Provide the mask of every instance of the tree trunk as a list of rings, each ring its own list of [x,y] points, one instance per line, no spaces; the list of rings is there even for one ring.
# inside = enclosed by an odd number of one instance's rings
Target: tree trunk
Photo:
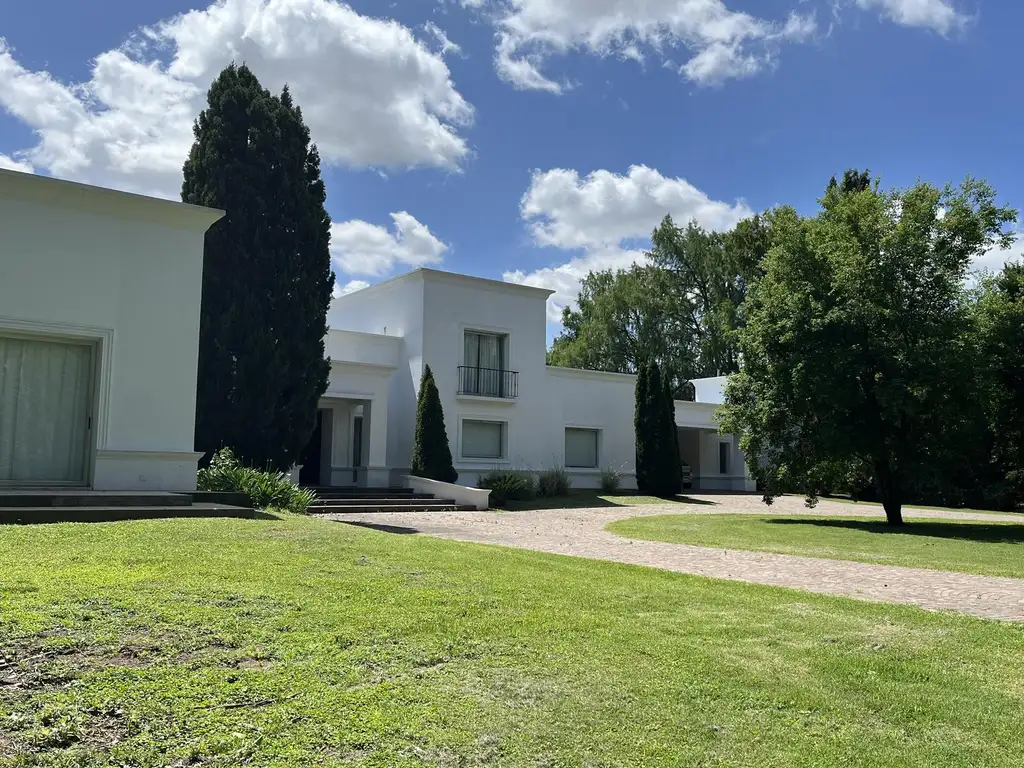
[[[901,526],[905,524],[902,515],[902,495],[900,491],[898,481],[891,469],[887,460],[882,460],[875,463],[876,484],[888,524],[894,526]]]

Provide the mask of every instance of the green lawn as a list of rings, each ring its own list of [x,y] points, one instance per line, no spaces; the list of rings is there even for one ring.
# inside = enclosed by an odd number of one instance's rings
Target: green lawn
[[[632,538],[876,563],[1024,578],[1024,520],[999,523],[952,520],[908,518],[905,526],[895,530],[879,519],[800,516],[716,515],[668,515],[636,518],[614,522],[607,526],[611,532]]]
[[[530,501],[510,502],[506,505],[505,510],[573,509],[581,508],[619,507],[656,504],[665,505],[683,504],[700,505],[710,505],[714,502],[695,499],[682,495],[669,499],[627,492],[607,493],[591,490],[573,490],[568,496],[549,498],[536,498]]]
[[[180,520],[0,528],[0,766],[491,766],[545,768],[636,766],[1019,766],[1024,749],[1024,627],[601,562],[385,533],[310,518],[271,520]]]
[[[1016,514],[1022,510],[1006,512],[1006,511],[965,508],[905,504],[904,509],[926,510],[973,513],[984,514]],[[882,507],[881,503],[872,501],[857,500],[841,496],[831,496],[827,497],[821,497],[823,501],[832,501],[861,507],[874,513],[881,511]]]

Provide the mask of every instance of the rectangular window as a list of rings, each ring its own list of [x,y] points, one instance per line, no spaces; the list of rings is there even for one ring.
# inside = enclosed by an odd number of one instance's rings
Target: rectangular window
[[[730,444],[726,442],[719,442],[719,473],[724,475],[729,474],[730,452]]]
[[[565,466],[575,468],[598,468],[598,443],[599,431],[593,429],[565,428]]]
[[[480,459],[499,460],[504,458],[505,434],[505,424],[500,422],[465,420],[462,423],[462,457],[470,459]]]
[[[467,394],[496,397],[506,397],[505,357],[506,337],[502,335],[470,331],[466,331],[464,339],[464,367],[461,371],[460,391]]]

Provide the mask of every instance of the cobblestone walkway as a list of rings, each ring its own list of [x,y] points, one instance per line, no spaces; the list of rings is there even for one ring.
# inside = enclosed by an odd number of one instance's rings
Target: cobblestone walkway
[[[694,495],[695,505],[647,505],[519,512],[335,514],[324,516],[334,520],[391,527],[454,540],[521,548],[557,554],[634,564],[703,576],[806,590],[813,592],[959,612],[985,618],[1024,622],[1024,580],[845,561],[637,540],[616,536],[603,529],[609,522],[631,517],[665,514],[809,514],[817,516],[881,516],[880,508],[823,501],[814,511],[805,508],[801,499],[781,498],[771,507],[765,507],[757,496]],[[995,514],[905,510],[905,517],[951,518],[990,521],[1021,519]]]

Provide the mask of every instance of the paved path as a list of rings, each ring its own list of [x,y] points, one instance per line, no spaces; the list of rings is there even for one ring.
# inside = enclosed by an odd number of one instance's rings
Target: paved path
[[[518,512],[332,514],[324,516],[334,520],[392,527],[454,540],[491,544],[654,567],[679,572],[886,602],[915,605],[926,609],[954,611],[990,619],[1024,621],[1024,579],[991,577],[941,571],[628,539],[603,530],[610,521],[632,517],[665,514],[809,514],[817,516],[882,516],[880,508],[822,501],[815,510],[807,510],[800,499],[781,498],[771,507],[765,507],[758,497],[734,495],[693,495],[694,505],[654,505]],[[997,521],[1022,518],[1000,514],[905,510],[905,516]]]

